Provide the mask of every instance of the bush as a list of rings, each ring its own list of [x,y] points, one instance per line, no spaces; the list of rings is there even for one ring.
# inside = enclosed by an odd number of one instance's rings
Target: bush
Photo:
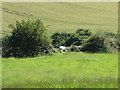
[[[71,46],[71,51],[80,52],[81,50],[81,46],[73,46],[75,45]]]
[[[106,39],[104,43],[106,46],[106,52],[117,52],[118,50],[118,44],[119,46],[118,39],[116,38],[106,38]]]
[[[22,20],[21,22],[16,21],[16,25],[15,26],[11,25],[9,25],[13,30],[12,29],[11,36],[7,36],[4,38],[3,39],[3,49],[2,47],[3,53],[3,57],[20,57],[35,56],[45,54],[51,53],[52,46],[50,42],[50,40],[47,36],[47,31],[46,33],[47,29],[46,28],[41,21],[37,19],[38,20],[30,20],[26,21]]]
[[[101,32],[103,33],[105,37],[114,38],[118,38],[118,34],[117,34],[110,32]]]
[[[64,46],[66,41],[71,35],[72,34],[66,33],[54,33],[51,37],[53,46],[56,48],[57,48],[62,45]]]
[[[87,52],[94,52],[92,53],[99,52],[104,52],[105,49],[104,44],[104,38],[102,37],[96,36],[98,35],[95,35],[91,37],[83,43],[82,48],[81,50]]]
[[[74,45],[78,46],[81,45],[83,40],[87,38],[91,35],[93,34],[87,29],[88,30],[79,29],[81,30],[77,30],[76,33],[54,33],[51,37],[53,46],[56,48],[57,48],[62,45],[65,46],[69,46]],[[80,34],[83,32],[84,32],[84,34]]]
[[[10,36],[7,36],[3,38],[2,41],[2,56],[5,57],[10,57],[12,53],[12,47],[9,46],[11,46],[10,43]]]
[[[105,48],[106,46],[106,51],[104,52],[117,52],[118,50],[119,43],[118,40],[118,34],[117,34],[110,32],[100,32],[96,33],[100,36],[100,35],[105,38],[104,43]]]
[[[92,34],[92,32],[88,29],[79,29],[76,31],[76,35],[77,34],[81,36],[91,36]]]
[[[99,32],[97,33],[93,36],[86,40],[84,42],[82,45],[82,49],[80,50],[87,52],[94,52],[92,53],[99,52],[117,52],[118,48],[118,43],[119,45],[118,41],[117,34],[113,34],[108,32]]]
[[[69,46],[73,45],[77,46],[81,45],[84,39],[88,37],[84,36],[81,36],[77,34],[72,34],[67,40],[66,39],[65,46]]]
[[[57,48],[53,48],[53,51],[51,52],[57,53],[61,51]]]
[[[70,46],[73,45],[78,46],[82,44],[83,40],[87,38],[93,34],[91,33],[93,32],[89,31],[89,29],[79,29],[75,32],[77,33],[71,34],[71,36],[66,40],[65,44],[66,46]]]

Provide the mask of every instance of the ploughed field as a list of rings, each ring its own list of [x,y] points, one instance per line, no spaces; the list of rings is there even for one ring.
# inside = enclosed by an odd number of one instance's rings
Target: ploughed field
[[[55,53],[51,56],[45,55],[47,56],[42,56],[31,58],[3,58],[2,61],[2,82],[3,88],[117,88],[118,86],[118,54],[116,53],[117,54],[112,53],[112,54],[99,53],[95,54],[78,52],[67,52],[65,53]]]

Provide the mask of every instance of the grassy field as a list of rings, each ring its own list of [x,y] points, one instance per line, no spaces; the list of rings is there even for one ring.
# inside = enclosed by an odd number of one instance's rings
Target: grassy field
[[[31,2],[26,2],[20,3],[22,2],[4,2],[3,5],[3,31],[8,31],[10,30],[8,27],[9,24],[15,24],[16,20],[28,19],[30,17],[34,18],[38,18],[42,20],[45,25],[50,25],[48,28],[49,35],[50,34],[57,32],[73,32],[77,30],[79,28],[88,28],[92,31],[94,32],[98,30],[100,30],[114,32],[116,33],[118,31],[117,27],[118,19],[118,13],[117,9],[118,7],[118,3],[108,2],[96,2],[92,3],[86,2],[38,2],[35,3]]]
[[[102,53],[94,54],[78,52],[69,52],[65,53],[55,53],[51,56],[43,56],[31,58],[3,58],[2,61],[2,82],[3,88],[114,88],[119,86],[117,86],[118,72],[118,54],[108,54]],[[107,31],[117,33],[118,29],[118,24],[117,26],[118,20],[118,13],[117,9],[118,7],[118,3],[108,2],[101,3],[95,2],[97,3],[79,2],[44,2],[30,2],[4,2],[3,4],[2,11],[3,9],[2,16],[2,30],[5,31],[9,32],[10,30],[8,27],[9,24],[15,24],[16,21],[19,21],[25,19],[34,18],[38,18],[42,20],[45,25],[45,26],[49,25],[48,30],[49,35],[50,35],[56,32],[75,32],[77,29],[82,28],[88,28],[92,31],[94,32],[99,31]]]
[[[3,58],[2,60],[3,78],[2,76],[3,83],[2,81],[3,86],[1,87],[6,88],[114,88],[119,86],[117,86],[118,70],[118,55],[116,54],[100,54],[102,53],[97,54],[93,54],[78,52],[80,53],[74,52],[69,52],[65,53],[58,53],[54,54],[51,56],[43,56],[32,58],[6,58],[8,59]]]

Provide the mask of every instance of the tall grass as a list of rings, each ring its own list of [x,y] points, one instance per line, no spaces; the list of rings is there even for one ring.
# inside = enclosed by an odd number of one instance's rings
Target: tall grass
[[[117,86],[118,72],[118,55],[116,54],[100,54],[102,53],[97,54],[93,54],[78,52],[80,53],[72,52],[68,52],[66,53],[60,53],[54,54],[51,56],[43,56],[32,58],[4,58],[2,59],[3,65],[2,63],[3,73],[3,78],[2,76],[3,84],[3,88],[48,88],[114,88],[119,86]]]

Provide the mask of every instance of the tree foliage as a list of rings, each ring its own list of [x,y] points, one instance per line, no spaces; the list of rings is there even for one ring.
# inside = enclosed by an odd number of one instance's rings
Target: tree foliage
[[[50,37],[52,38],[52,42],[53,46],[57,48],[62,45],[65,45],[66,41],[71,35],[70,33],[55,33]]]
[[[78,46],[82,44],[82,41],[92,35],[92,33],[93,32],[89,31],[89,29],[79,29],[74,33],[55,33],[51,36],[52,40],[52,43],[55,48],[61,46],[59,45],[69,46],[74,45]]]
[[[11,35],[7,36],[3,39],[3,57],[11,57],[9,56],[16,57],[22,57],[33,56],[50,53],[50,51],[52,47],[51,43],[47,35],[47,30],[45,26],[43,24],[39,19],[36,20],[28,20],[26,21],[22,20],[21,22],[17,21],[16,20],[16,25],[14,26],[15,25],[10,25],[8,26],[12,28],[12,30]]]
[[[77,34],[81,36],[91,36],[92,34],[92,32],[88,29],[79,29],[76,31],[76,35]]]
[[[118,44],[119,46],[118,39],[118,35],[113,33],[107,32],[99,32],[97,33],[89,38],[90,39],[85,40],[83,44],[82,45],[82,49],[80,50],[87,52],[94,52],[92,53],[99,52],[117,52],[118,50]]]
[[[105,51],[104,44],[104,38],[100,37],[96,35],[95,35],[91,37],[83,43],[82,48],[81,50],[87,52],[94,52],[92,53],[99,52],[103,52],[104,49]]]
[[[73,34],[66,40],[65,45],[67,46],[76,45],[77,46],[81,45],[84,39],[88,37],[84,36],[81,36],[77,34]]]

